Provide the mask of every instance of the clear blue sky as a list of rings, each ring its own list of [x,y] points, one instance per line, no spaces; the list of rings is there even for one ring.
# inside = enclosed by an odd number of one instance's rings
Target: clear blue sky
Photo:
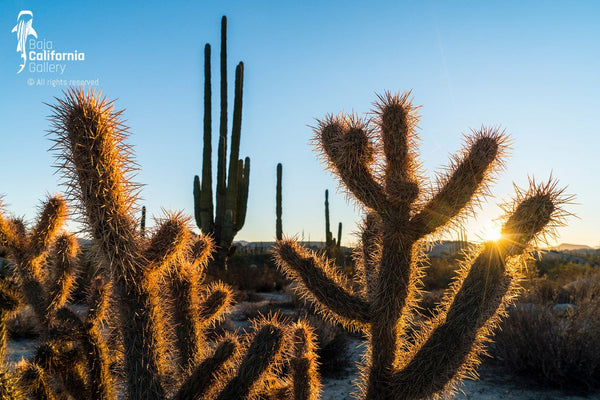
[[[213,44],[213,68],[217,65],[220,17],[225,14],[229,19],[229,63],[230,83],[238,60],[246,62],[241,153],[252,158],[250,197],[246,225],[236,238],[248,240],[273,240],[275,227],[275,166],[283,162],[284,232],[324,240],[324,189],[330,189],[332,223],[344,222],[344,243],[352,241],[359,213],[336,189],[336,181],[323,169],[309,143],[313,119],[339,110],[369,112],[376,93],[413,89],[414,101],[421,106],[421,154],[429,175],[447,163],[448,155],[461,147],[463,133],[483,125],[502,125],[515,139],[506,170],[492,188],[496,196],[468,226],[468,238],[475,238],[485,224],[500,213],[496,204],[512,196],[512,182],[525,186],[529,174],[544,180],[552,173],[577,196],[577,204],[569,207],[580,219],[570,219],[568,227],[560,229],[558,242],[600,245],[600,118],[600,3],[595,1],[422,1],[329,2],[325,1],[282,2],[214,1],[95,1],[1,1],[0,6],[0,191],[11,212],[33,218],[43,194],[60,190],[46,131],[53,96],[61,96],[62,87],[28,86],[29,78],[97,79],[107,97],[118,98],[117,107],[124,109],[141,169],[137,181],[144,183],[143,200],[152,215],[162,209],[182,209],[192,215],[192,178],[201,171],[202,133],[202,53],[205,42]],[[17,72],[21,59],[16,50],[16,34],[11,32],[20,10],[31,10],[38,39],[52,40],[55,50],[85,52],[85,61],[69,64],[63,76],[50,73]],[[213,70],[214,88],[219,74]],[[214,114],[215,132],[219,120]]]

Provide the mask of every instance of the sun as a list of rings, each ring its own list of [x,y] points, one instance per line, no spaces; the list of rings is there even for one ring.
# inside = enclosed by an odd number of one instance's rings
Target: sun
[[[501,228],[499,226],[490,223],[483,228],[482,236],[485,242],[486,241],[492,241],[494,242],[500,240],[502,236],[501,232]]]

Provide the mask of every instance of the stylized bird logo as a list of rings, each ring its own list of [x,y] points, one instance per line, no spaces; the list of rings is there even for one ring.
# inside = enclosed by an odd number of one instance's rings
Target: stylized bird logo
[[[22,72],[25,66],[27,61],[26,48],[26,41],[29,35],[34,36],[37,40],[37,34],[35,30],[32,25],[33,17],[33,13],[28,10],[23,10],[18,14],[17,21],[17,25],[13,28],[11,32],[17,32],[17,47],[16,51],[21,52],[21,56],[23,60],[23,62],[20,66],[18,73]]]

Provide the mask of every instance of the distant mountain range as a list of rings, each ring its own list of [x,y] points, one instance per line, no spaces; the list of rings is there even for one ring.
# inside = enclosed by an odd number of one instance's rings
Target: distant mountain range
[[[595,249],[591,247],[586,245],[574,244],[567,243],[563,243],[549,249],[551,250],[560,251],[583,250],[581,249],[588,250],[593,250]]]

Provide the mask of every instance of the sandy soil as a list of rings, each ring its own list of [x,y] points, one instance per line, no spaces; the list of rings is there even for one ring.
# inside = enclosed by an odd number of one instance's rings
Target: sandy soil
[[[523,387],[510,378],[489,368],[484,368],[480,373],[482,379],[475,381],[467,380],[462,387],[462,392],[448,398],[452,400],[552,400],[556,399],[565,400],[600,400],[600,393],[591,395],[587,397],[571,396],[557,391],[543,390]],[[322,379],[323,387],[322,400],[339,400],[352,399],[351,393],[355,390],[353,383],[357,378],[357,368],[354,364],[347,372],[347,376],[342,379]],[[21,358],[30,359],[37,344],[37,339],[25,339],[21,340],[8,340],[6,362],[18,362]],[[244,302],[236,305],[233,309],[231,315],[235,328],[240,329],[246,328],[251,324],[243,315],[243,308],[249,304]],[[354,363],[360,361],[364,350],[364,342],[357,338],[350,338],[347,355]],[[292,299],[286,294],[259,293],[263,297],[263,301],[254,304],[259,305],[271,302],[286,302]]]
[[[481,372],[481,379],[476,381],[467,380],[461,388],[462,392],[449,397],[448,400],[552,400],[556,399],[565,400],[600,400],[600,393],[584,397],[568,395],[557,391],[543,390],[531,388],[525,388],[512,381],[510,377],[500,375],[488,367]],[[355,367],[349,371],[349,376],[343,379],[327,379],[323,381],[323,389],[322,400],[339,400],[352,399],[351,394],[354,389],[353,381],[357,378],[357,371]],[[361,359],[362,343],[359,339],[352,339],[348,349],[348,356],[357,361]]]

